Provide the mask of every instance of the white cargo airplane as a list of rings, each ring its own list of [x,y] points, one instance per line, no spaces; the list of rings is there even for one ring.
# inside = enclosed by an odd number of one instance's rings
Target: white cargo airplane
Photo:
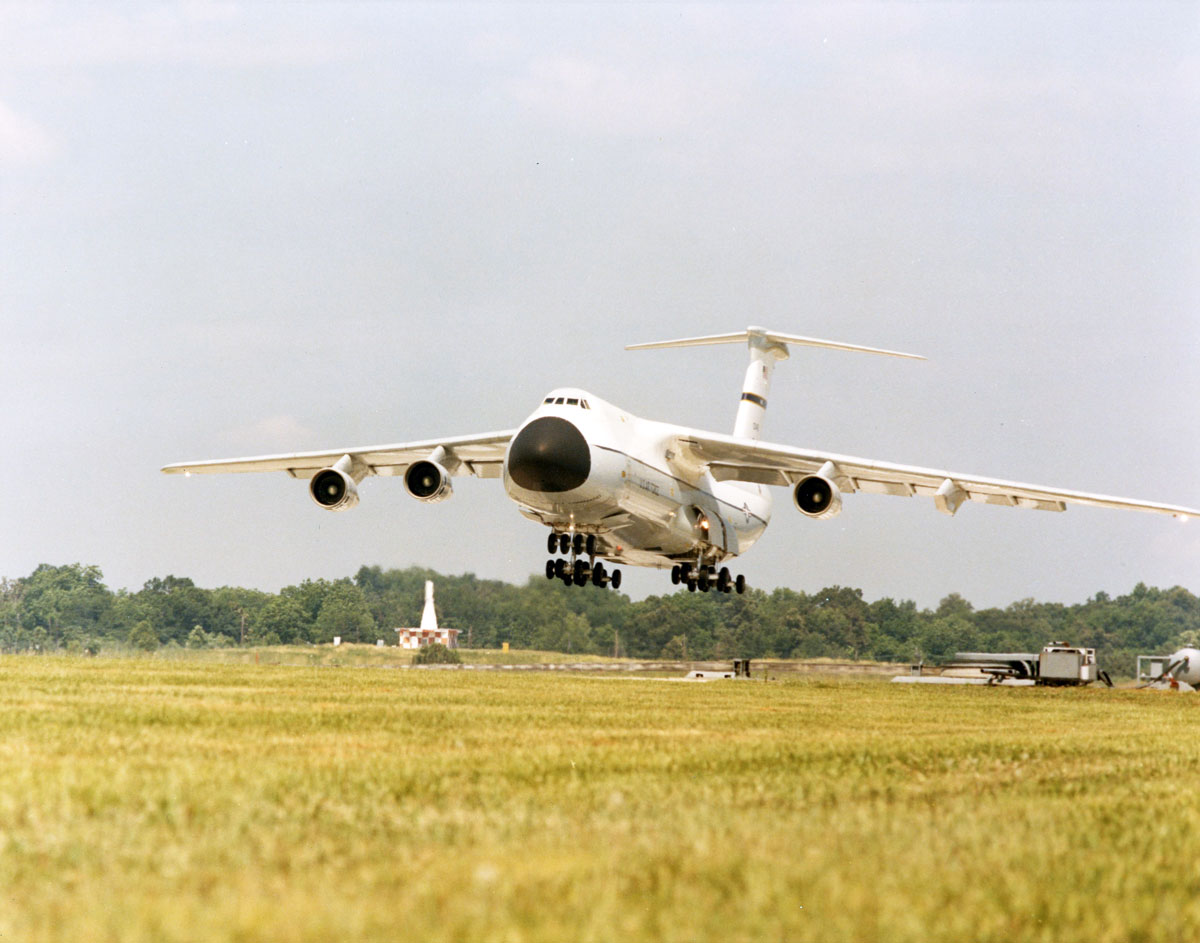
[[[744,592],[745,580],[721,564],[749,550],[768,525],[773,500],[767,486],[788,486],[798,511],[813,519],[831,518],[841,511],[843,494],[858,492],[931,497],[936,510],[953,516],[965,501],[1063,512],[1069,503],[1170,514],[1183,520],[1200,515],[1200,510],[884,462],[759,441],[774,363],[788,357],[788,344],[924,359],[916,355],[796,336],[752,326],[741,332],[634,345],[629,350],[747,342],[750,356],[732,436],[641,419],[580,388],[553,389],[519,429],[399,444],[167,465],[162,471],[173,474],[279,471],[310,480],[310,496],[323,510],[344,511],[359,503],[357,487],[366,476],[401,476],[410,495],[423,502],[440,502],[452,496],[452,477],[502,478],[507,493],[524,515],[550,528],[546,577],[572,585],[620,586],[621,572],[597,561],[671,569],[672,582],[703,591]]]

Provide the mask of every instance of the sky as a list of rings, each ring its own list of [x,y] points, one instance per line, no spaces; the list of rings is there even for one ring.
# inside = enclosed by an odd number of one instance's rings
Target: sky
[[[0,8],[0,433],[7,485],[0,511],[0,576],[23,577],[41,563],[97,564],[114,590],[168,574],[273,591],[308,578],[351,576],[362,565],[417,566],[519,582],[543,569],[545,530],[522,517],[495,480],[456,479],[452,501],[423,506],[394,479],[367,479],[353,512],[322,513],[301,483],[281,474],[179,478],[158,472],[167,462],[396,442],[516,428],[553,386],[578,385],[643,417],[731,432],[747,353],[737,346],[624,352],[627,343],[739,330],[751,326],[925,354],[925,362],[799,349],[776,372],[763,435],[768,441],[1200,508],[1200,6],[1194,3],[701,4],[5,3]],[[734,567],[760,589],[848,586],[930,607],[953,592],[984,608],[1030,598],[1071,603],[1148,584],[1200,591],[1200,521],[1079,507],[1057,514],[968,504],[951,520],[926,500],[852,494],[834,520],[806,520],[779,488],[771,529]],[[674,590],[665,572],[625,570],[625,589],[635,598]]]

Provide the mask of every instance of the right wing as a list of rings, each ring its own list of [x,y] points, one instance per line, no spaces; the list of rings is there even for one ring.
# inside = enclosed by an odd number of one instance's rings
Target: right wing
[[[482,478],[499,478],[507,446],[516,430],[398,444],[239,458],[176,463],[165,466],[162,471],[168,474],[202,474],[283,471],[295,478],[309,479],[319,471],[333,465],[348,454],[356,468],[366,467],[365,475],[400,476],[412,463],[428,458],[440,449],[444,457],[442,463],[452,475],[471,475]]]

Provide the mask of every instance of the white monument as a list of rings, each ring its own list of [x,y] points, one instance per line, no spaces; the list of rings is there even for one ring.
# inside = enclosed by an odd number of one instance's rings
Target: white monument
[[[433,643],[439,643],[449,648],[458,648],[459,629],[439,628],[434,601],[434,593],[433,582],[427,580],[425,584],[425,603],[419,628],[396,628],[399,648],[418,649]]]
[[[420,627],[423,632],[430,631],[435,633],[438,629],[436,610],[434,604],[434,586],[431,580],[425,581],[425,600]]]

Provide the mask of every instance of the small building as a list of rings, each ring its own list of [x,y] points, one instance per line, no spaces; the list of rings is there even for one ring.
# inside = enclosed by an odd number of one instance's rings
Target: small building
[[[419,649],[434,643],[439,643],[450,649],[458,649],[458,636],[460,630],[456,629],[439,627],[434,603],[433,581],[425,581],[425,602],[420,627],[404,628],[395,628],[398,635],[398,646],[407,649]]]
[[[458,647],[458,641],[459,629],[440,628],[430,631],[419,628],[396,628],[399,647],[407,649],[419,649],[434,643],[439,643],[448,648],[454,649]]]

